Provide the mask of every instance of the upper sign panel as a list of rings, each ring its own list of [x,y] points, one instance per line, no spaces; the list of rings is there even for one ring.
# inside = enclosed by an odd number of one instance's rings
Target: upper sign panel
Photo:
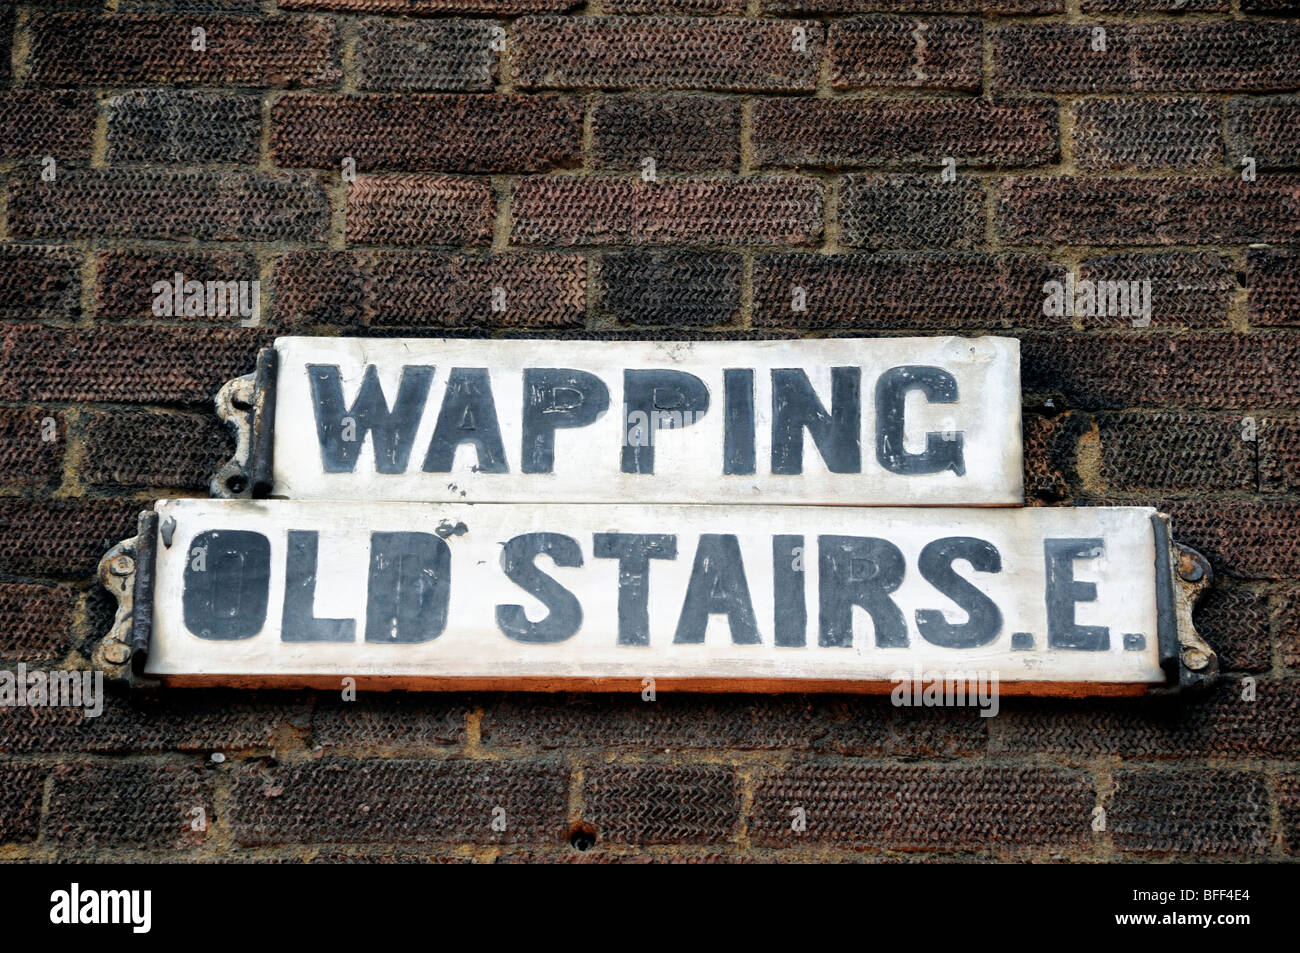
[[[1007,505],[1023,503],[1018,341],[934,337],[743,342],[631,342],[288,338],[276,340],[274,438],[256,434],[250,445],[273,457],[271,495],[298,499],[494,502],[781,503],[883,505]]]

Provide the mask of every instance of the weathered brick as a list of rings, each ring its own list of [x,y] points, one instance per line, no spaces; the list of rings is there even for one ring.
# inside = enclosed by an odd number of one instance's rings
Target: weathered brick
[[[0,318],[31,321],[48,318],[75,318],[80,316],[80,254],[76,249],[53,246],[31,246],[6,244],[0,247]]]
[[[1283,835],[1288,850],[1293,854],[1300,853],[1300,772],[1286,772],[1278,775],[1275,781],[1279,804],[1279,811]]]
[[[1221,106],[1208,99],[1176,98],[1139,99],[1108,98],[1079,101],[1075,107],[1074,152],[1076,164],[1083,169],[1124,169],[1177,168],[1213,166],[1222,162],[1223,149],[1219,131]]]
[[[198,847],[206,839],[206,831],[192,829],[198,807],[209,824],[213,816],[212,779],[199,767],[142,763],[75,763],[56,766],[51,775],[51,790],[46,823],[46,835],[60,847],[88,849],[103,848],[131,848],[174,849]]]
[[[672,250],[660,252],[637,251],[606,255],[600,259],[598,272],[602,290],[601,306],[617,320],[634,324],[677,326],[702,326],[732,323],[739,318],[740,297],[743,263],[739,255]]]
[[[310,173],[291,172],[166,170],[154,169],[63,169],[54,182],[43,182],[37,168],[27,168],[10,176],[8,191],[9,229],[16,237],[94,238],[117,237],[182,240],[188,239],[262,241],[283,240],[314,241],[323,239],[329,222],[329,203],[320,182]]]
[[[1194,623],[1199,635],[1217,651],[1221,671],[1263,672],[1271,668],[1270,619],[1267,599],[1262,595],[1240,587],[1225,588],[1217,585],[1204,595],[1194,612]]]
[[[42,796],[47,769],[40,765],[16,763],[0,764],[0,843],[30,842],[36,840],[39,830]]]
[[[812,91],[815,87],[822,36],[822,25],[811,21],[764,20],[728,17],[526,17],[516,22],[512,38],[512,64],[516,84],[522,88],[592,89],[599,88],[709,89],[743,91]],[[797,50],[792,40],[794,27],[805,29],[805,49]]]
[[[490,244],[496,211],[496,198],[488,180],[440,175],[402,175],[380,176],[363,175],[355,179],[348,187],[346,207],[346,238],[349,243],[384,245],[455,245],[470,246]]]
[[[1300,421],[1284,418],[1266,418],[1259,421],[1256,435],[1258,450],[1258,489],[1265,493],[1287,493],[1300,489]]]
[[[731,14],[744,14],[746,7],[746,0],[603,0],[602,11],[606,14],[657,14],[674,13],[704,15]]]
[[[1248,288],[1249,318],[1252,324],[1263,326],[1283,326],[1300,324],[1300,254],[1285,249],[1252,249],[1248,251],[1246,281]]]
[[[1044,844],[1059,848],[1084,845],[1092,838],[1089,823],[1095,796],[1088,775],[1077,771],[1046,767],[873,765],[800,763],[764,773],[756,779],[750,830],[751,841],[764,846],[790,846],[802,842],[911,850],[975,850],[1012,851]],[[796,808],[805,811],[806,831],[793,831],[791,819]]]
[[[7,84],[12,81],[12,55],[13,35],[16,16],[16,8],[12,5],[0,6],[0,80]]]
[[[67,159],[88,159],[92,151],[96,112],[95,98],[87,91],[18,89],[0,91],[0,159],[17,159],[50,156],[59,161]],[[0,54],[8,60],[7,51],[1,49]]]
[[[30,22],[29,70],[32,82],[60,84],[121,84],[133,82],[188,82],[256,86],[319,86],[336,84],[341,77],[336,26],[326,17],[274,17],[55,13],[34,15]],[[204,29],[206,51],[192,50],[192,30]]]
[[[1239,244],[1271,241],[1284,242],[1300,240],[1300,175],[1279,175],[1250,182],[1234,178],[1189,177],[1148,179],[1011,177],[1002,181],[997,190],[996,226],[1004,243],[1021,245]]]
[[[1109,23],[1105,25],[1105,51],[1093,51],[1093,26],[1068,24],[1013,25],[991,30],[995,90],[1008,91],[1089,92],[1130,91],[1211,92],[1285,90],[1300,84],[1300,24],[1268,21],[1246,22],[1199,21],[1186,23]]]
[[[983,27],[978,19],[919,19],[881,15],[833,21],[827,34],[832,86],[839,88],[876,87],[902,87],[976,90],[982,83]]]
[[[261,132],[261,104],[259,98],[251,95],[164,89],[132,90],[110,98],[106,103],[108,160],[113,163],[140,162],[190,164],[213,163],[255,163],[258,156]]]
[[[1061,13],[1065,11],[1064,0],[762,0],[761,10],[771,13],[787,13],[800,12],[833,14],[856,13],[894,13],[911,12],[934,13],[955,13],[1022,14]]]
[[[1300,9],[1300,4],[1295,0],[1242,0],[1241,8],[1244,13],[1278,13]]]
[[[1254,159],[1257,169],[1293,168],[1300,165],[1300,96],[1251,99],[1235,99],[1229,101],[1227,115],[1227,141],[1229,162],[1236,167],[1240,167],[1242,158],[1248,156]]]
[[[886,100],[859,99],[845,100],[760,99],[754,104],[752,138],[755,163],[762,165],[793,166],[811,165],[833,167],[890,163],[939,166],[950,156],[958,165],[1016,167],[1041,165],[1056,161],[1060,151],[1056,103],[1045,100],[991,101],[980,99]]]
[[[96,257],[95,313],[98,320],[146,318],[178,321],[182,323],[207,320],[207,316],[187,315],[175,312],[174,299],[171,303],[173,314],[155,314],[154,305],[162,292],[154,293],[154,285],[163,281],[173,286],[178,272],[184,281],[259,281],[259,270],[254,256],[250,252],[220,249],[169,248],[117,249],[101,250]],[[240,319],[236,314],[216,319],[233,324]]]
[[[1145,854],[1176,853],[1199,857],[1262,853],[1267,850],[1270,807],[1265,778],[1258,773],[1200,769],[1179,771],[1136,769],[1116,771],[1113,777],[1114,788],[1107,811],[1107,829],[1117,849]]]
[[[1149,698],[1098,705],[1084,701],[1003,699],[998,717],[991,722],[990,752],[996,754],[1046,754],[1080,758],[1107,756],[1148,759],[1225,758],[1291,758],[1300,740],[1300,694],[1295,680],[1256,679],[1254,701],[1244,700],[1241,680],[1223,677],[1204,697],[1180,699]],[[1174,521],[1175,539],[1183,540],[1179,521]]]
[[[141,501],[105,500],[56,501],[3,498],[0,502],[0,563],[8,573],[41,577],[52,577],[76,575],[86,578],[93,576],[100,557],[110,547],[125,538],[136,535],[136,516],[148,505]]]
[[[534,172],[579,162],[581,155],[582,117],[579,103],[568,98],[509,95],[411,95],[345,96],[288,95],[274,103],[271,113],[271,141],[277,165],[339,168],[345,158],[353,158],[358,170],[489,172]]]
[[[1077,492],[1079,483],[1078,464],[1079,439],[1092,425],[1090,415],[1068,412],[1053,416],[1026,414],[1022,417],[1025,495],[1027,499],[1052,503],[1065,500]]]
[[[1099,476],[1109,493],[1221,492],[1255,489],[1256,444],[1243,440],[1240,415],[1168,412],[1151,414],[1100,413],[1095,418],[1099,441],[1100,463]]]
[[[822,186],[817,180],[791,178],[670,180],[656,183],[561,177],[516,180],[512,201],[512,242],[524,245],[632,244],[656,245],[690,243],[750,245],[810,244],[821,236]]]
[[[1207,332],[1190,332],[1182,334],[1064,333],[1053,335],[1022,335],[1022,387],[1026,393],[1058,393],[1072,406],[1081,408],[1174,407],[1293,407],[1300,393],[1300,384],[1288,370],[1300,359],[1300,344],[1280,337]]]
[[[1230,8],[1229,0],[1081,0],[1082,11],[1086,14],[1113,13],[1137,13],[1150,12],[1173,13],[1196,12],[1227,12]]]
[[[952,332],[985,328],[1040,327],[1059,321],[1042,315],[1043,283],[1062,276],[1063,270],[1037,255],[958,253],[818,255],[783,253],[758,256],[753,267],[755,327],[942,330]],[[792,310],[797,300],[804,304],[805,311]]]
[[[62,474],[64,451],[67,444],[67,431],[65,413],[42,408],[0,408],[0,483],[11,486],[47,486],[58,483]]]
[[[706,96],[649,96],[628,95],[602,97],[596,105],[592,119],[593,157],[596,168],[641,171],[644,158],[653,158],[657,170],[693,171],[719,169],[734,171],[738,168],[740,147],[740,104],[738,100]]]
[[[721,765],[602,764],[584,771],[582,820],[594,828],[598,842],[622,844],[718,844],[728,842],[739,822],[740,797],[732,768]]]
[[[1270,600],[1270,627],[1279,651],[1279,657],[1282,665],[1291,669],[1300,668],[1300,586],[1287,585],[1279,588]]]
[[[971,249],[982,243],[984,234],[984,191],[980,181],[970,177],[944,183],[938,176],[918,174],[866,174],[845,176],[840,185],[838,212],[841,244],[889,249],[949,248]]]
[[[18,583],[0,583],[0,617],[7,621],[0,638],[0,658],[26,662],[45,662],[62,658],[71,646],[71,631],[77,592],[69,587]]]
[[[1229,309],[1237,287],[1231,262],[1225,257],[1207,252],[1159,252],[1155,253],[1123,253],[1089,259],[1083,262],[1077,275],[1081,279],[1129,283],[1150,280],[1150,327],[1190,327],[1194,328],[1223,327],[1229,324]],[[1085,327],[1130,327],[1136,319],[1142,318],[1140,306],[1130,298],[1130,313],[1102,314],[1081,317]]]
[[[288,764],[269,768],[247,765],[235,768],[229,823],[236,842],[247,845],[326,842],[403,844],[423,841],[501,843],[558,841],[566,832],[568,776],[564,766],[543,762],[463,761],[414,761],[384,759],[360,761],[324,761]],[[497,807],[504,811],[505,831],[492,829]]]
[[[483,326],[563,328],[581,326],[585,318],[586,265],[577,255],[516,254],[478,255],[374,250],[370,251],[299,251],[280,256],[275,265],[276,317],[281,322],[336,324],[399,328],[443,328]],[[493,311],[493,297],[495,288],[505,289],[505,311]]]
[[[399,21],[368,18],[357,25],[356,56],[357,89],[378,91],[473,90],[492,90],[497,74],[497,55],[491,48],[495,27],[490,21],[474,20]]]
[[[313,743],[325,748],[355,750],[381,750],[385,752],[423,752],[430,748],[464,744],[467,704],[463,697],[443,694],[412,695],[402,692],[365,692],[352,701],[343,701],[334,695],[322,696],[314,710],[311,727]]]
[[[1196,548],[1212,560],[1217,571],[1245,579],[1269,579],[1300,578],[1300,502],[1214,501],[1190,500],[1185,502],[1167,501],[1164,505],[1173,518],[1176,536],[1181,541]]]
[[[294,9],[385,14],[389,13],[410,14],[471,13],[478,14],[511,14],[525,12],[562,11],[579,5],[580,0],[278,0],[278,7],[287,10]]]
[[[121,409],[112,411],[84,411],[78,419],[83,436],[83,448],[78,477],[84,486],[100,488],[152,487],[206,491],[210,477],[232,454],[234,448],[225,428],[215,416],[166,413],[137,409]]]

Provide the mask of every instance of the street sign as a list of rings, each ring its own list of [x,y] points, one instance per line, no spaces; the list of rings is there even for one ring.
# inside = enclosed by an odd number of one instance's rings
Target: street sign
[[[703,342],[289,338],[262,355],[257,374],[231,382],[218,400],[218,413],[240,426],[239,453],[212,483],[215,496],[452,502],[844,504],[865,505],[1019,505],[1023,502],[1018,340],[999,338],[908,338]]]
[[[117,624],[96,652],[97,664],[179,685],[340,687],[343,679],[378,688],[585,690],[879,691],[932,674],[994,678],[1004,694],[1137,694],[1212,674],[1215,656],[1191,629],[1191,598],[1208,573],[1170,541],[1165,518],[1149,508],[874,508],[848,507],[390,503],[171,499],[141,517],[141,533],[105,556],[100,575],[121,600]]]

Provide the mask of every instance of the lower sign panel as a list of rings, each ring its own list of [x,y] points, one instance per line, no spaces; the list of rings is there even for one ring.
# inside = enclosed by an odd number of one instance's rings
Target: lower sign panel
[[[1190,606],[1163,518],[1148,508],[968,509],[372,503],[168,500],[141,519],[142,535],[105,557],[100,576],[123,592],[123,610],[96,658],[107,667],[133,659],[138,673],[172,683],[338,687],[345,677],[364,687],[559,690],[886,690],[897,682],[939,676],[996,679],[1004,693],[1133,694],[1178,681],[1190,645],[1202,670],[1213,664],[1213,653],[1190,632]],[[134,586],[113,575],[134,566]]]

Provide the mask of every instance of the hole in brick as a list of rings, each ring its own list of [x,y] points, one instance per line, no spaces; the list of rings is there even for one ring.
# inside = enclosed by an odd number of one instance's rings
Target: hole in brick
[[[579,823],[570,829],[569,842],[577,851],[585,851],[591,849],[597,841],[597,832],[591,825]]]
[[[226,486],[229,491],[235,494],[242,493],[248,484],[243,476],[235,475],[228,478],[226,482]]]

